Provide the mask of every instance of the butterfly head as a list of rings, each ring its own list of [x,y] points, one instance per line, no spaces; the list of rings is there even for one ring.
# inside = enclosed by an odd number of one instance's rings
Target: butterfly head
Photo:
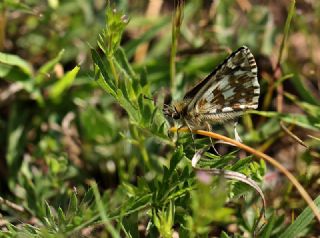
[[[185,107],[185,103],[181,102],[177,102],[172,105],[171,106],[167,105],[164,106],[163,111],[164,115],[172,118],[176,120],[181,118],[183,111]]]

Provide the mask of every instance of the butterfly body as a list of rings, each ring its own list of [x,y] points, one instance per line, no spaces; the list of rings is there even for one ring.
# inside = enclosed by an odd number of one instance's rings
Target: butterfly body
[[[234,112],[212,113],[205,113],[207,114],[196,112],[198,111],[188,111],[188,104],[187,104],[179,102],[174,104],[175,115],[172,119],[179,119],[187,124],[194,129],[200,129],[205,127],[207,122],[211,124],[216,123],[220,123],[227,120],[230,120],[242,114],[242,112]]]
[[[180,119],[186,124],[193,129],[203,128],[207,123],[211,123],[221,122],[232,119],[241,115],[246,109],[257,109],[260,92],[260,86],[257,77],[257,67],[253,55],[247,47],[243,46],[234,52],[210,74],[187,93],[182,101],[176,102],[170,107],[164,108],[164,114],[175,119]]]

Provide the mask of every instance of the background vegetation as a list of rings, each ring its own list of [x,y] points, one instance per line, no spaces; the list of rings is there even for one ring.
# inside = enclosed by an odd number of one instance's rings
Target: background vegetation
[[[241,173],[255,181],[262,189],[267,203],[265,217],[259,220],[262,207],[261,199],[253,188],[236,180],[228,180],[223,176],[212,176],[191,167],[191,161],[195,154],[211,142],[207,138],[198,136],[194,145],[189,133],[176,134],[167,132],[170,126],[162,114],[163,104],[180,99],[189,87],[205,76],[232,51],[246,44],[255,56],[258,65],[261,94],[259,110],[247,114],[239,120],[238,131],[245,144],[272,156],[290,170],[314,199],[319,195],[320,123],[320,21],[320,2],[316,0],[294,2],[289,0],[267,1],[232,0],[216,1],[186,1],[185,5],[169,1],[138,1],[122,0],[106,4],[104,0],[84,1],[67,1],[5,0],[0,3],[0,233],[4,237],[176,237],[252,237],[255,232],[259,232],[258,237],[313,237],[320,233],[320,226],[292,184],[273,167],[243,151],[229,145],[218,144],[219,156],[210,150],[203,155],[197,166]],[[214,131],[233,138],[233,124],[214,125]]]

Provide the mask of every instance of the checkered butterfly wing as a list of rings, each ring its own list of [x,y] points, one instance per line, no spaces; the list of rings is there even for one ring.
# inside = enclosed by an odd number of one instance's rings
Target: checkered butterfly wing
[[[258,106],[258,101],[260,92],[260,88],[257,77],[257,67],[253,55],[247,47],[243,46],[234,52],[208,76],[185,95],[184,99],[189,100],[188,111],[194,111],[202,115],[219,114],[238,112],[238,113],[247,109],[256,109]]]

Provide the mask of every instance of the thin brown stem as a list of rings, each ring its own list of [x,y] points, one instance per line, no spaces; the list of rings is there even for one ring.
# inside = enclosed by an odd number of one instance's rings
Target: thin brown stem
[[[4,49],[5,39],[6,21],[7,22],[6,16],[6,12],[5,8],[1,9],[0,10],[0,51],[2,51]]]

